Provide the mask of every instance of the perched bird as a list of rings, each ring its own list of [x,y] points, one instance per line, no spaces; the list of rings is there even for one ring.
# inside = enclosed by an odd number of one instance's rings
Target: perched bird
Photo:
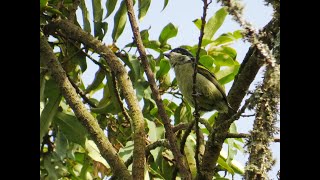
[[[196,86],[197,104],[200,111],[211,111],[216,110],[222,113],[228,113],[229,108],[234,111],[229,104],[224,90],[217,80],[214,74],[204,67],[199,64],[198,66],[196,78]],[[184,97],[189,104],[194,107],[193,88],[193,76],[194,72],[193,63],[195,59],[191,53],[185,49],[181,48],[176,48],[167,53],[163,53],[169,59],[171,66],[174,70],[179,88]]]

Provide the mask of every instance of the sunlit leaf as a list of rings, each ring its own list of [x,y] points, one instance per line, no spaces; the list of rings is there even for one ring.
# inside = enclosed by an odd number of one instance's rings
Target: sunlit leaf
[[[88,154],[92,159],[101,163],[107,168],[110,168],[109,164],[106,161],[102,156],[100,153],[100,152],[96,144],[91,140],[86,139],[85,144],[85,148],[88,153]]]
[[[167,40],[176,36],[178,32],[178,28],[176,27],[171,23],[170,23],[164,27],[161,32],[159,38],[159,42],[162,44],[166,44]]]
[[[116,42],[118,38],[119,38],[123,31],[126,24],[127,18],[127,10],[125,1],[122,1],[119,8],[114,17],[114,26],[112,34],[113,41]]]
[[[204,29],[204,39],[212,39],[212,38],[216,32],[221,26],[222,25],[227,14],[228,14],[226,8],[224,7],[220,9],[207,21],[207,23]]]
[[[164,0],[164,5],[162,10],[160,11],[163,11],[166,7],[168,4],[169,0]]]
[[[151,2],[151,0],[138,0],[138,8],[139,12],[138,17],[140,21],[142,20],[147,13],[148,10]]]

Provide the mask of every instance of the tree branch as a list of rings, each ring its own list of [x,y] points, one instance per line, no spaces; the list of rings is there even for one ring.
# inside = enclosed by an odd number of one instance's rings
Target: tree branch
[[[194,68],[193,79],[193,87],[192,85],[193,91],[193,98],[195,109],[194,114],[193,114],[195,118],[195,123],[196,141],[195,158],[196,164],[196,168],[199,175],[201,173],[200,169],[199,154],[200,139],[199,130],[199,126],[198,124],[200,116],[199,111],[197,100],[198,93],[196,91],[196,81],[198,66],[199,59],[202,42],[204,34],[204,27],[205,29],[207,10],[208,6],[211,2],[211,0],[208,4],[207,0],[203,0],[203,14],[201,18],[202,23],[201,26],[199,39],[197,52],[196,53],[196,58],[194,62],[193,63]]]
[[[250,134],[242,133],[227,133],[226,138],[249,138],[253,135]],[[280,142],[280,138],[273,138],[273,142]]]
[[[247,53],[240,67],[239,71],[229,92],[228,96],[228,100],[230,104],[234,109],[238,109],[242,101],[246,94],[251,83],[255,78],[258,71],[263,64],[263,62],[256,51],[257,51],[257,47],[251,47]],[[221,114],[217,119],[214,126],[215,126],[212,132],[208,137],[201,167],[202,175],[201,179],[211,180],[214,174],[214,169],[220,153],[223,143],[225,139],[231,123],[222,123],[233,116],[232,112],[226,114]],[[280,22],[276,19],[272,19],[265,27],[263,30],[265,32],[266,36],[261,39],[264,42],[270,47],[274,41],[276,34],[279,30],[279,24]],[[224,124],[223,127],[219,125]]]
[[[169,149],[170,149],[169,143],[168,141],[164,139],[160,139],[160,140],[153,142],[155,143],[150,144],[147,146],[146,147],[146,152],[145,150],[146,156],[150,153],[150,151],[157,148],[158,147],[165,147]],[[125,163],[125,164],[127,167],[131,164],[133,160],[133,156],[131,156]]]
[[[68,79],[72,85],[75,89],[78,94],[80,95],[84,102],[88,104],[92,107],[95,108],[97,107],[86,95],[72,80],[69,76],[68,77],[67,75]]]
[[[132,178],[124,163],[117,154],[111,143],[107,139],[99,125],[92,115],[88,112],[84,105],[78,97],[76,90],[72,86],[59,62],[54,54],[52,49],[43,35],[40,39],[40,54],[43,58],[47,60],[47,66],[51,73],[54,80],[55,80],[67,102],[73,110],[76,116],[80,121],[86,128],[98,147],[102,156],[105,158],[115,174],[122,179],[132,179]]]
[[[182,178],[191,179],[191,173],[189,167],[187,163],[186,157],[181,154],[177,145],[177,141],[175,136],[172,130],[172,125],[170,124],[170,120],[166,113],[158,88],[155,81],[154,75],[152,71],[148,62],[146,53],[140,34],[138,25],[136,21],[134,12],[133,8],[133,4],[132,0],[126,0],[127,9],[128,11],[128,15],[130,22],[135,41],[137,45],[137,48],[139,52],[141,61],[143,66],[151,88],[153,96],[158,107],[158,111],[160,116],[161,117],[164,124],[165,130],[165,134],[168,139],[170,146],[170,148],[173,154],[176,161],[176,164],[179,170],[182,177]]]
[[[116,55],[106,46],[104,45],[98,40],[91,35],[84,31],[80,28],[64,20],[54,20],[53,24],[59,29],[63,31],[67,36],[81,42],[87,46],[87,47],[91,48],[106,60],[107,64],[114,73],[119,83],[119,87],[120,87],[123,93],[125,99],[128,106],[131,111],[132,118],[132,122],[134,129],[133,139],[134,141],[134,149],[133,151],[134,159],[133,163],[134,169],[138,169],[137,171],[133,170],[133,179],[138,174],[144,174],[145,162],[145,158],[144,154],[145,150],[145,144],[144,137],[145,139],[144,122],[144,118],[137,99],[135,95],[133,87],[127,72],[125,68],[118,59]]]

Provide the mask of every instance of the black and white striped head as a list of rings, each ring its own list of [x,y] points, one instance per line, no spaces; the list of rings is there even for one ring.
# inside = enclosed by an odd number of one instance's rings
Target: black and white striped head
[[[169,58],[170,63],[172,67],[176,67],[174,66],[179,65],[192,62],[193,55],[187,50],[182,48],[175,48],[168,53],[164,53],[164,55],[168,58]]]

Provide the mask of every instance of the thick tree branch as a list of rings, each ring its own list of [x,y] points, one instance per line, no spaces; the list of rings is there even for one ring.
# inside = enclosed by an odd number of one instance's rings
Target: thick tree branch
[[[86,128],[98,147],[102,156],[105,158],[112,169],[114,174],[117,174],[117,177],[124,179],[132,179],[132,178],[124,163],[120,158],[110,142],[109,142],[104,133],[97,122],[91,114],[87,110],[84,105],[79,98],[75,90],[70,82],[67,77],[65,72],[56,58],[51,47],[43,35],[40,40],[40,54],[43,58],[47,60],[47,66],[51,73],[54,80],[55,80],[67,102],[73,110],[76,116],[80,121]]]
[[[231,88],[228,95],[228,100],[230,104],[234,109],[238,109],[241,103],[247,92],[250,85],[255,78],[258,71],[263,64],[262,59],[258,56],[261,55],[255,51],[257,51],[256,47],[251,47],[247,53],[240,67],[238,74],[235,79],[234,83]],[[205,150],[201,167],[202,175],[201,179],[211,180],[214,174],[214,170],[217,161],[225,139],[231,123],[224,123],[226,120],[231,118],[233,114],[231,113],[223,114],[219,115],[215,123],[215,126],[211,134],[209,135]],[[265,32],[266,36],[260,39],[270,47],[274,41],[276,34],[279,30],[279,24],[280,22],[276,19],[272,19],[266,26],[263,31]]]
[[[142,173],[142,177],[143,177],[145,165],[145,154],[144,156],[145,148],[145,144],[144,137],[145,139],[144,122],[144,118],[133,88],[132,83],[124,67],[118,59],[116,55],[106,46],[104,45],[98,40],[80,28],[72,24],[67,21],[58,19],[53,22],[56,27],[64,32],[68,37],[76,40],[81,42],[87,46],[87,47],[91,48],[102,57],[105,59],[112,72],[114,73],[119,83],[119,87],[120,87],[123,93],[125,99],[128,106],[131,111],[132,118],[132,122],[134,129],[134,133],[133,137],[134,143],[133,157],[134,155],[133,165],[134,169],[133,174],[133,178],[136,179],[135,176]]]
[[[176,138],[172,130],[172,125],[170,124],[170,120],[166,113],[160,94],[157,86],[155,80],[154,75],[149,65],[146,53],[141,37],[139,30],[139,29],[135,16],[133,8],[133,1],[131,0],[126,0],[127,9],[128,11],[128,15],[130,22],[135,41],[137,45],[137,48],[139,52],[141,60],[151,88],[153,96],[158,107],[158,111],[160,116],[161,117],[164,124],[166,137],[167,137],[170,144],[170,148],[173,154],[176,161],[176,164],[179,170],[181,177],[187,179],[191,179],[191,175],[187,161],[185,157],[180,153]]]

